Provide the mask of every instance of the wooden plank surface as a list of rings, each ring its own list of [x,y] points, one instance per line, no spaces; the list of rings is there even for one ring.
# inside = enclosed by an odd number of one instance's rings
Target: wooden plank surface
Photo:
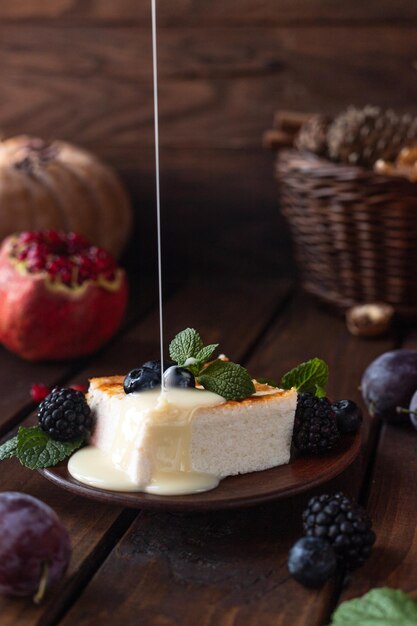
[[[280,108],[334,113],[353,102],[359,105],[370,102],[416,112],[415,30],[394,26],[338,28],[324,26],[315,28],[249,28],[231,30],[223,27],[216,29],[214,46],[212,33],[205,28],[169,29],[160,33],[159,44],[161,145],[194,148],[259,148],[262,134],[270,125],[274,110]],[[70,30],[53,24],[44,26],[3,24],[0,28],[0,58],[7,81],[3,81],[0,114],[2,131],[7,135],[25,131],[49,137],[58,136],[81,143],[107,156],[122,154],[140,170],[142,156],[136,149],[153,146],[152,122],[151,45],[149,28],[86,26]],[[343,81],[335,81],[332,77],[343,75]],[[387,90],[386,85],[395,85],[395,89]]]
[[[408,423],[400,426],[384,424],[376,455],[375,465],[370,480],[367,508],[373,520],[377,538],[372,559],[358,572],[349,588],[342,594],[340,601],[361,595],[373,587],[388,586],[401,589],[410,593],[417,599],[417,534],[416,515],[417,467],[417,431]],[[417,335],[415,330],[410,332],[404,344],[406,348],[417,349]]]
[[[245,24],[296,23],[300,22],[314,23],[318,20],[339,22],[348,20],[352,22],[396,20],[404,22],[417,18],[417,11],[415,5],[407,0],[390,0],[343,3],[320,0],[260,0],[240,0],[228,3],[217,0],[202,2],[198,0],[177,0],[174,4],[168,0],[161,0],[158,4],[161,23],[165,26],[202,24],[213,25],[226,23],[235,26]],[[144,0],[61,0],[16,0],[0,4],[0,17],[12,19],[44,18],[65,20],[69,23],[80,20],[104,21],[125,20],[146,23],[149,19],[149,2]]]
[[[374,471],[372,475],[371,488],[367,509],[373,521],[377,538],[372,559],[354,576],[351,584],[341,597],[341,601],[364,594],[372,587],[388,586],[401,589],[411,593],[417,600],[417,536],[416,515],[417,467],[416,453],[417,445],[417,433],[411,425],[400,427],[384,426],[377,453]]]
[[[197,623],[202,626],[274,625],[311,626],[322,624],[331,601],[334,586],[330,584],[321,592],[307,591],[289,578],[286,562],[289,547],[301,533],[301,512],[309,497],[305,495],[272,505],[245,511],[193,516],[183,516],[142,512],[110,555],[63,621],[64,626],[90,624],[93,618],[104,624],[111,624],[115,615],[122,622],[129,623],[137,616],[149,626],[164,624],[187,626]],[[341,319],[315,308],[308,300],[298,300],[279,317],[253,351],[247,364],[253,375],[279,376],[300,361],[318,355],[328,360],[332,374],[330,392],[336,397],[347,395],[358,399],[357,386],[362,370],[373,356],[391,346],[391,339],[369,343],[350,337]],[[345,475],[353,494],[358,488],[354,477],[362,474]],[[113,594],[103,593],[112,587]]]
[[[261,276],[266,280],[276,281],[293,269],[287,225],[278,210],[276,184],[273,178],[273,155],[266,151],[241,151],[199,150],[198,154],[180,149],[162,149],[161,154],[163,264],[166,281],[184,280],[186,276],[203,277],[210,276],[221,281],[227,276],[231,282],[242,276],[250,283]],[[141,151],[143,158],[139,171],[133,169],[122,154],[123,164],[130,169],[121,171],[136,199],[135,231],[132,236],[132,245],[126,263],[146,274],[151,266],[156,267],[155,245],[156,227],[154,191],[153,150]],[[131,158],[133,164],[137,156]]]
[[[0,397],[0,436],[9,429],[18,421],[20,416],[25,414],[34,406],[30,396],[30,388],[33,383],[43,383],[50,386],[68,378],[75,367],[74,363],[70,364],[35,364],[23,361],[18,357],[8,352],[5,348],[0,347],[1,390]]]
[[[90,502],[59,490],[38,475],[20,466],[16,460],[3,462],[0,477],[0,490],[12,490],[23,491],[39,497],[54,508],[70,531],[74,552],[69,573],[65,581],[41,608],[35,607],[30,600],[0,598],[1,626],[29,625],[38,624],[44,626],[55,623],[57,618],[83,586],[132,518],[132,513],[122,513],[121,509]],[[171,336],[189,323],[200,329],[206,342],[221,341],[222,347],[238,360],[243,358],[245,351],[250,349],[268,321],[288,296],[289,283],[285,281],[267,290],[260,284],[249,291],[245,285],[223,285],[200,287],[188,286],[171,298],[166,304],[167,336]],[[94,362],[79,374],[77,380],[84,380],[89,376],[124,372],[150,358],[158,356],[158,331],[156,311],[113,344]],[[250,307],[254,297],[258,308]],[[230,306],[230,302],[236,302],[236,309]],[[221,310],[221,324],[218,318]],[[32,416],[27,422],[34,421]]]

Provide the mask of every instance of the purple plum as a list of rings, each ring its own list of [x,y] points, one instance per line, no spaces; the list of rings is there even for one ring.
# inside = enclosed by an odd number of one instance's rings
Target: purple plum
[[[363,398],[371,415],[392,423],[408,421],[408,415],[397,411],[397,407],[408,407],[413,394],[417,388],[417,350],[405,349],[399,349],[384,353],[378,357],[368,366],[363,375],[361,383],[361,389]]]
[[[45,589],[59,580],[65,572],[69,563],[71,552],[70,540],[67,532],[55,512],[48,506],[39,500],[27,494],[15,492],[2,492],[0,496],[0,593],[15,595],[31,595],[36,594],[34,601],[41,601]]]
[[[410,420],[414,428],[417,429],[417,391],[415,391],[412,397],[410,402],[409,409],[410,413],[409,414]]]

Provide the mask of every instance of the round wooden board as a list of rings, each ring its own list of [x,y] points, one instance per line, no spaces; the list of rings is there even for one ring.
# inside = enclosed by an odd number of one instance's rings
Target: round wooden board
[[[61,487],[76,494],[95,500],[136,509],[157,509],[169,511],[199,511],[229,509],[249,506],[289,497],[309,490],[332,479],[348,468],[357,457],[361,448],[361,436],[359,432],[354,436],[345,436],[341,444],[330,454],[320,457],[296,457],[289,464],[263,471],[229,477],[222,480],[217,488],[203,493],[183,496],[162,496],[152,495],[141,492],[120,492],[97,489],[81,483],[76,480],[69,474],[66,463],[38,471],[46,478]]]

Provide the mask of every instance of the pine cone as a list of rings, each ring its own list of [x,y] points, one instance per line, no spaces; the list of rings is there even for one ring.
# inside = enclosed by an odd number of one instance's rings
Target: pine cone
[[[326,155],[327,151],[327,131],[331,120],[327,116],[316,114],[308,118],[302,125],[297,135],[294,143],[297,149],[309,151],[318,155]]]
[[[362,109],[350,107],[336,118],[329,128],[327,136],[329,154],[332,159],[352,164],[372,167],[378,159],[394,160],[402,148],[417,138],[417,119],[407,114],[400,116],[391,110],[386,110],[373,106],[366,106]]]

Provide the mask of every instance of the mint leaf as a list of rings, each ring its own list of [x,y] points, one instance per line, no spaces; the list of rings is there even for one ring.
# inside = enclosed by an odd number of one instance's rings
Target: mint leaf
[[[38,426],[28,428],[24,427],[20,427],[17,435],[17,442],[16,455],[22,464],[30,469],[37,469],[54,466],[68,457],[83,444],[85,438],[80,438],[74,441],[68,442],[62,442],[54,440]]]
[[[198,382],[207,390],[211,391],[220,395],[227,400],[241,400],[253,394],[255,390],[252,380],[246,369],[237,364],[220,360],[216,360],[206,368],[198,378]]]
[[[194,358],[188,358],[183,365],[196,377],[199,375],[202,369],[205,364],[210,358],[218,346],[218,344],[210,344],[200,350]],[[188,361],[195,361],[189,364]]]
[[[315,394],[318,398],[326,397],[326,390],[322,387],[320,385],[316,385],[316,389]]]
[[[202,348],[195,356],[196,360],[203,364],[207,362],[213,354],[214,352],[217,348],[219,344],[209,344],[209,345]]]
[[[16,455],[17,443],[17,436],[16,436],[3,443],[0,447],[0,461],[3,460],[8,459]]]
[[[200,385],[210,391],[217,393],[228,400],[241,400],[256,392],[253,383],[247,371],[239,365],[218,359],[203,369],[203,367],[210,359],[219,344],[204,345],[200,336],[195,329],[188,328],[177,334],[170,344],[169,349],[170,356],[181,367],[186,367],[197,379]]]
[[[359,598],[347,601],[341,604],[333,614],[330,626],[416,626],[417,622],[417,604],[408,594],[398,590],[385,587],[374,589]]]
[[[328,380],[328,366],[324,361],[318,358],[314,358],[301,364],[287,373],[282,377],[281,386],[284,389],[296,388],[298,392],[306,392],[321,395],[326,395],[325,390]]]
[[[203,348],[203,343],[200,336],[195,329],[187,328],[176,335],[174,339],[170,342],[169,351],[171,359],[178,363],[180,366],[184,364],[187,359],[192,358],[196,358],[196,356]]]

